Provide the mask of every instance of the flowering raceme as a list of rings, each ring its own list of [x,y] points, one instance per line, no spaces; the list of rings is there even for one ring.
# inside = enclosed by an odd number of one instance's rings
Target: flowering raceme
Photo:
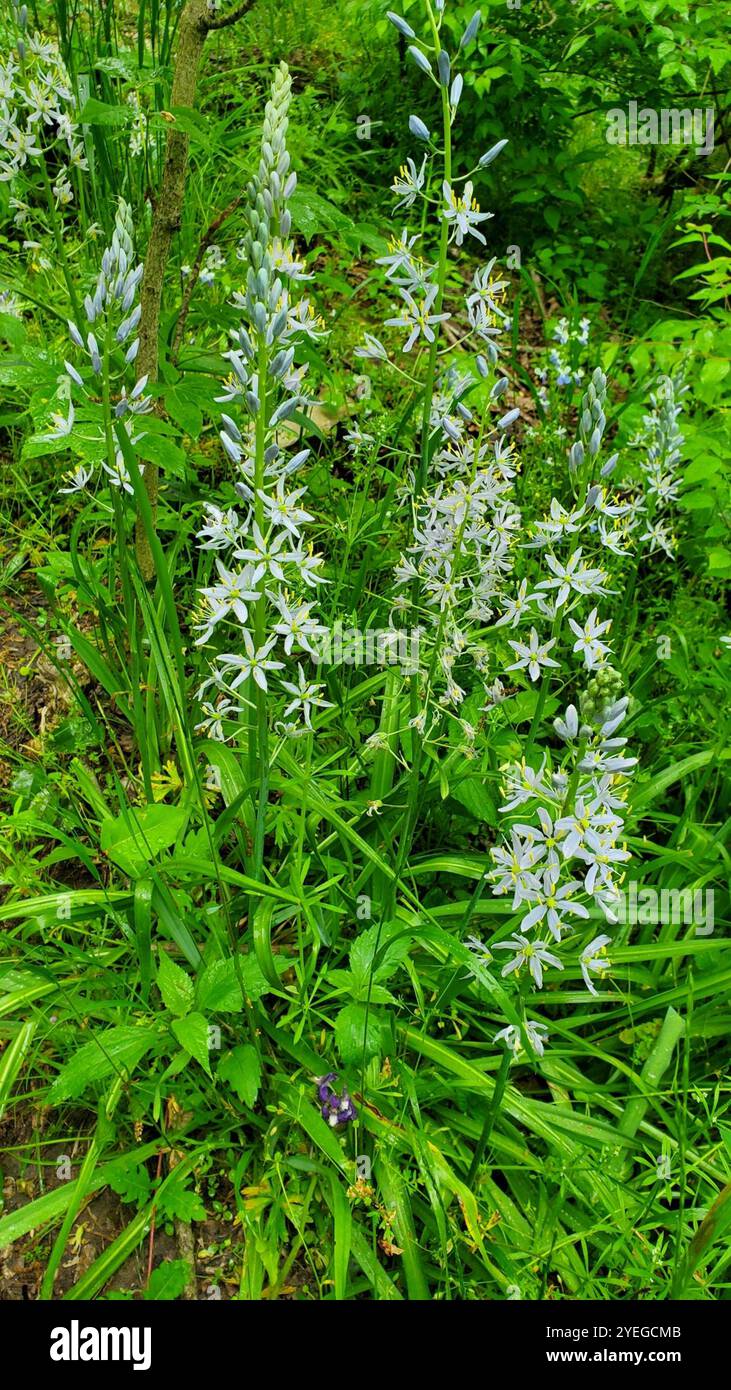
[[[305,527],[313,519],[303,502],[306,487],[296,485],[296,477],[310,454],[307,448],[288,456],[283,445],[288,421],[308,404],[303,385],[306,368],[293,366],[297,342],[322,335],[323,327],[307,297],[293,294],[294,286],[308,277],[295,252],[287,203],[297,183],[285,142],[292,83],[285,63],[279,65],[266,109],[258,174],[248,188],[247,231],[238,252],[247,265],[246,283],[232,298],[241,322],[225,355],[232,369],[219,400],[226,405],[219,438],[235,470],[235,486],[244,510],[208,508],[199,539],[203,550],[215,550],[215,581],[201,591],[197,644],[220,642],[230,650],[219,651],[199,692],[204,716],[197,727],[218,737],[233,737],[246,719],[246,689],[255,687],[263,694],[278,683],[287,700],[282,728],[296,734],[300,723],[310,729],[312,710],[327,708],[320,684],[309,680],[300,664],[296,682],[280,677],[298,655],[313,657],[312,643],[323,631],[314,614],[316,590],[324,581],[320,561],[305,541]]]

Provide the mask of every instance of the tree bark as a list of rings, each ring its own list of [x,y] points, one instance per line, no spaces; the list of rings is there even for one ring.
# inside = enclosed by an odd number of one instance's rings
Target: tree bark
[[[167,136],[163,172],[155,204],[140,293],[141,315],[137,364],[139,377],[146,375],[151,383],[158,381],[160,315],[165,274],[173,238],[180,228],[185,192],[189,146],[188,136],[173,122]],[[235,23],[250,7],[254,0],[246,0],[227,13],[215,17],[209,13],[208,0],[187,0],[180,21],[174,66],[171,99],[171,108],[194,108],[200,65],[207,34]],[[142,575],[148,583],[154,576],[154,562],[142,522],[138,516],[136,531],[136,553]],[[154,520],[156,515],[159,489],[159,470],[156,464],[147,461],[143,477]]]

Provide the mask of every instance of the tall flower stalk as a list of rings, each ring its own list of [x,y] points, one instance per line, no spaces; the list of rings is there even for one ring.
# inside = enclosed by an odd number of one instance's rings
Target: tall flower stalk
[[[297,282],[307,278],[291,240],[291,216],[287,203],[297,183],[286,144],[291,80],[285,63],[275,73],[266,109],[258,170],[247,190],[247,228],[238,253],[247,267],[245,283],[232,300],[241,320],[226,356],[232,369],[219,399],[229,407],[222,417],[221,442],[235,469],[236,492],[245,509],[243,515],[210,508],[200,538],[204,549],[215,551],[218,581],[202,591],[199,643],[211,643],[215,633],[235,631],[226,641],[231,650],[219,652],[199,693],[204,716],[198,727],[219,736],[245,739],[250,782],[256,786],[252,873],[262,878],[270,770],[270,719],[267,701],[272,681],[279,684],[288,698],[287,712],[301,714],[309,728],[312,708],[324,706],[320,686],[307,678],[300,663],[296,683],[280,677],[288,663],[278,656],[312,655],[312,641],[321,630],[312,615],[312,593],[321,582],[320,561],[304,546],[303,527],[312,518],[301,503],[305,488],[290,488],[290,482],[308,458],[309,450],[301,448],[288,458],[283,447],[288,421],[308,403],[302,389],[305,368],[294,368],[295,346],[302,338],[319,336],[323,329],[306,297],[293,297]],[[227,550],[241,566],[228,569],[219,557]]]

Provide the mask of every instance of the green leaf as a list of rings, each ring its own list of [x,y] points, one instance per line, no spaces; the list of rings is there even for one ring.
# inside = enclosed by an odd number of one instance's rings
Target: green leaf
[[[355,1003],[344,1007],[336,1017],[334,1026],[336,1043],[342,1060],[346,1065],[358,1062],[365,1056],[366,1060],[382,1051],[382,1019],[373,1009],[367,1010],[365,1004]]]
[[[141,1205],[150,1199],[151,1180],[146,1168],[140,1164],[131,1167],[127,1164],[112,1161],[105,1167],[105,1177],[112,1190],[126,1203],[134,1201]]]
[[[52,1106],[64,1100],[76,1098],[93,1082],[97,1082],[117,1073],[131,1073],[144,1055],[155,1045],[160,1035],[156,1028],[121,1025],[99,1033],[98,1038],[87,1043],[76,1052],[60,1071],[49,1091],[48,1100]]]
[[[186,453],[170,439],[160,434],[154,435],[150,433],[138,441],[136,448],[139,458],[157,464],[160,468],[176,477],[184,480],[186,475]]]
[[[158,1191],[156,1202],[160,1213],[165,1219],[176,1219],[184,1222],[203,1221],[206,1217],[206,1211],[201,1197],[194,1191],[187,1190],[184,1185],[188,1176],[188,1170],[181,1163],[165,1181]]]
[[[178,1299],[183,1293],[190,1278],[191,1272],[190,1266],[186,1260],[166,1261],[153,1270],[147,1288],[144,1293],[145,1300],[152,1301],[172,1301]]]
[[[245,1105],[250,1108],[254,1106],[259,1089],[261,1077],[261,1064],[255,1048],[250,1044],[244,1044],[236,1047],[222,1057],[217,1070],[220,1077],[229,1084],[234,1092]]]
[[[156,981],[165,1006],[173,1013],[179,1016],[185,1015],[190,1011],[194,996],[194,985],[192,980],[184,970],[170,959],[166,952],[161,952]]]
[[[172,1030],[183,1048],[200,1064],[207,1073],[211,1076],[210,1056],[208,1042],[208,1024],[206,1019],[202,1014],[193,1012],[184,1018],[175,1020],[172,1024]]]
[[[110,105],[90,97],[84,105],[79,115],[78,119],[82,126],[122,126],[126,125],[131,118],[131,109],[121,105]]]
[[[498,825],[497,811],[494,799],[490,795],[482,781],[474,777],[450,784],[450,796],[467,809],[478,823],[494,826]]]
[[[199,1008],[206,1011],[231,1012],[240,1012],[243,1006],[242,994],[236,970],[236,962],[232,960],[214,960],[204,968],[197,982],[196,991],[196,1003]]]
[[[380,943],[378,926],[374,926],[361,932],[351,947],[349,961],[353,979],[353,989],[356,996],[363,995],[367,992],[371,971],[375,982],[386,980],[395,973],[408,953],[409,943],[402,937],[397,942],[389,943],[388,936],[398,929],[398,924],[394,924],[380,931]]]
[[[101,825],[100,847],[119,868],[130,877],[138,877],[163,851],[174,845],[186,821],[187,813],[183,807],[163,804],[147,805],[141,809],[130,808],[122,815],[105,820]]]
[[[11,1093],[15,1081],[33,1037],[36,1025],[32,1020],[23,1024],[5,1050],[0,1058],[0,1119],[3,1114]]]

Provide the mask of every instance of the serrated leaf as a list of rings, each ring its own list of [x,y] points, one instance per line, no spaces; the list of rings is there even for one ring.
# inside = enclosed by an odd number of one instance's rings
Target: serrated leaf
[[[382,1048],[382,1019],[372,1008],[367,1010],[365,1004],[353,1003],[342,1009],[336,1017],[334,1027],[336,1043],[342,1060],[346,1065],[366,1060],[378,1054]]]
[[[144,1055],[152,1048],[158,1039],[160,1033],[153,1027],[137,1027],[122,1025],[101,1032],[98,1038],[85,1044],[60,1071],[49,1091],[48,1100],[53,1106],[64,1100],[76,1098],[93,1082],[97,1082],[120,1072],[131,1073]]]
[[[181,1045],[203,1068],[211,1076],[210,1056],[208,1042],[208,1024],[206,1019],[202,1014],[193,1012],[184,1018],[176,1019],[172,1024],[172,1030]]]
[[[147,1288],[144,1293],[145,1300],[152,1301],[172,1301],[178,1299],[184,1291],[189,1280],[191,1272],[190,1266],[186,1260],[166,1261],[153,1270]]]
[[[261,1063],[255,1048],[250,1044],[244,1044],[236,1047],[222,1057],[218,1067],[218,1075],[229,1084],[241,1101],[250,1108],[254,1106],[259,1089],[261,1077]]]
[[[112,1161],[105,1167],[105,1176],[112,1190],[125,1202],[136,1202],[141,1205],[149,1199],[151,1184],[150,1177],[146,1169],[140,1164],[133,1167],[122,1163]]]
[[[199,1008],[208,1012],[214,1011],[223,1012],[240,1012],[243,1005],[242,994],[234,960],[215,960],[205,967],[197,981],[196,992],[196,1001]]]
[[[194,983],[185,971],[173,961],[165,952],[161,952],[156,981],[165,1006],[173,1013],[179,1016],[186,1015],[192,1007],[194,996]]]
[[[175,1219],[185,1222],[206,1220],[206,1210],[201,1198],[195,1191],[187,1190],[184,1185],[189,1174],[184,1170],[178,1178],[176,1168],[157,1193],[156,1203],[160,1216],[165,1219]]]
[[[389,945],[388,937],[393,928],[386,928],[380,931],[377,925],[361,932],[351,947],[349,961],[353,979],[353,988],[356,996],[362,993],[367,988],[372,970],[374,982],[380,982],[387,979],[397,971],[408,951],[408,943],[404,938]]]

